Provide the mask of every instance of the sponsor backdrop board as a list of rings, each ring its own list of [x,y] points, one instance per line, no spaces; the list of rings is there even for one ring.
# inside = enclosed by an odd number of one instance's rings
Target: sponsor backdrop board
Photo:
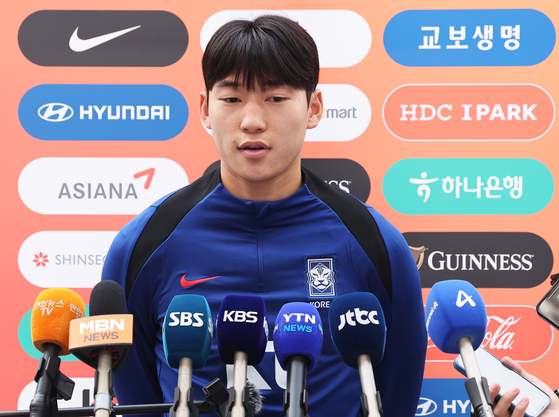
[[[70,287],[87,301],[92,287],[98,282],[108,246],[117,231],[135,215],[161,196],[200,177],[218,158],[210,135],[198,117],[198,96],[203,87],[200,65],[203,49],[214,30],[229,19],[271,11],[292,17],[308,30],[318,44],[322,67],[319,88],[324,92],[325,110],[320,126],[309,132],[303,152],[304,163],[318,172],[325,180],[374,206],[403,232],[420,266],[424,299],[435,282],[450,278],[467,279],[478,288],[488,307],[488,330],[484,346],[497,356],[511,355],[554,388],[559,387],[556,330],[539,318],[534,307],[549,288],[549,276],[556,271],[553,253],[559,249],[558,200],[554,192],[559,152],[555,102],[559,96],[559,57],[555,47],[559,5],[551,1],[531,0],[490,1],[408,1],[376,2],[323,0],[319,3],[294,1],[246,1],[173,2],[100,0],[95,2],[54,1],[2,3],[0,33],[2,66],[0,111],[2,115],[2,250],[3,277],[0,298],[1,323],[0,410],[26,409],[35,389],[32,382],[40,354],[31,344],[29,320],[35,298],[45,287]],[[453,356],[442,353],[429,342],[423,399],[417,415],[469,414],[461,377],[452,367]],[[70,356],[64,359],[61,371],[77,382],[73,400],[60,406],[81,406],[82,392],[93,389],[93,370]]]

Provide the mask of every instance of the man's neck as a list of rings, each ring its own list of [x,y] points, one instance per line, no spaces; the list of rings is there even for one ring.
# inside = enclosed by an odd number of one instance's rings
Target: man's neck
[[[296,169],[292,169],[286,172],[281,175],[268,180],[258,181],[248,181],[233,174],[222,165],[221,174],[221,181],[225,188],[234,196],[241,199],[256,201],[276,201],[287,197],[298,191],[303,184],[300,165]]]

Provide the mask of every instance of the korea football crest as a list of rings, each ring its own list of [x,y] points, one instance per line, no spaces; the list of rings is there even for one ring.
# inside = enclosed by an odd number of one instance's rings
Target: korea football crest
[[[336,296],[335,280],[334,259],[332,258],[307,258],[307,270],[306,274],[307,280],[308,294],[309,298],[331,298]]]

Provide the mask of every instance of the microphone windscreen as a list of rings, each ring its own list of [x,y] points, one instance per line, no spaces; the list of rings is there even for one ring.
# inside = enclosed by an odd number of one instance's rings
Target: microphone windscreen
[[[286,371],[287,365],[286,361],[288,357],[295,355],[302,355],[306,357],[310,360],[307,370],[312,370],[318,359],[322,350],[323,338],[323,332],[321,319],[317,309],[312,304],[301,302],[292,302],[284,305],[280,310],[277,316],[274,331],[274,335],[273,340],[275,353],[282,368]]]
[[[68,349],[70,321],[77,318],[85,317],[85,304],[82,298],[78,294],[71,290],[64,288],[50,288],[41,292],[36,299],[31,314],[31,336],[35,348],[44,353],[44,343],[52,343],[58,345],[61,349],[59,356],[71,354]]]
[[[460,353],[457,343],[460,338],[470,337],[474,351],[478,348],[484,339],[486,334],[487,318],[486,308],[483,299],[477,290],[471,283],[461,280],[448,280],[435,283],[429,293],[426,302],[426,326],[430,337],[435,345],[443,352],[454,354]]]
[[[251,381],[247,379],[246,384],[247,389],[248,387],[248,402],[252,407],[253,412],[254,410],[254,415],[258,414],[262,410],[263,402],[263,398],[255,384]]]
[[[234,352],[243,352],[247,354],[248,365],[256,365],[260,363],[264,355],[268,338],[268,327],[265,304],[263,299],[258,296],[232,295],[227,295],[224,299],[220,307],[216,324],[216,337],[220,356],[223,362],[227,364],[234,364]]]
[[[210,308],[205,297],[192,294],[176,295],[169,305],[166,314],[163,329],[163,346],[168,365],[178,370],[181,358],[192,358],[192,369],[200,369],[204,367],[210,353],[213,334],[213,325]]]
[[[89,308],[89,315],[92,316],[102,315],[125,314],[126,312],[126,301],[124,292],[121,286],[116,281],[108,280],[97,282],[93,288],[90,295]]]
[[[329,325],[333,340],[344,362],[354,368],[358,368],[357,357],[361,355],[366,355],[370,356],[373,367],[382,360],[386,337],[386,328],[384,315],[377,297],[371,293],[355,292],[338,297],[331,302],[329,313]]]

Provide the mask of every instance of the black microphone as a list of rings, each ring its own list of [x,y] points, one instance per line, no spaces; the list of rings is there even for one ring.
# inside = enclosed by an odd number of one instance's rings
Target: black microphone
[[[126,308],[124,291],[116,281],[107,280],[97,283],[91,292],[89,305],[90,317],[74,320],[70,324],[70,351],[83,362],[96,369],[95,378],[95,417],[110,417],[113,410],[112,403],[114,396],[114,375],[122,366],[129,355],[133,337],[133,315],[125,314]]]
[[[331,302],[329,313],[329,322],[332,338],[344,362],[348,365],[359,370],[363,394],[361,398],[361,415],[378,417],[383,415],[382,406],[375,384],[373,369],[383,358],[386,338],[386,327],[383,312],[377,297],[371,293],[355,292],[338,297]]]
[[[73,392],[75,383],[59,371],[61,361],[59,356],[71,354],[68,349],[69,343],[69,328],[71,320],[85,316],[85,305],[83,300],[78,294],[71,290],[63,288],[51,288],[41,292],[35,301],[31,315],[31,335],[34,346],[43,353],[35,377],[37,384],[36,392],[30,404],[29,413],[31,417],[53,417],[57,409],[57,398],[69,400]]]
[[[284,403],[283,407],[284,416],[291,417],[305,417],[308,413],[308,394],[306,390],[307,372],[313,369],[322,350],[323,338],[322,323],[317,308],[308,303],[298,302],[293,302],[284,305],[280,310],[275,323],[273,340],[276,356],[282,368],[287,371],[287,386],[284,395]]]
[[[246,389],[247,371],[247,365],[258,365],[264,357],[268,336],[268,328],[266,312],[264,301],[260,296],[227,295],[224,299],[220,307],[216,324],[216,335],[220,357],[225,364],[234,364],[234,372],[233,385],[231,389],[231,417],[244,417],[246,413],[246,406],[243,397],[248,400],[248,394]]]

